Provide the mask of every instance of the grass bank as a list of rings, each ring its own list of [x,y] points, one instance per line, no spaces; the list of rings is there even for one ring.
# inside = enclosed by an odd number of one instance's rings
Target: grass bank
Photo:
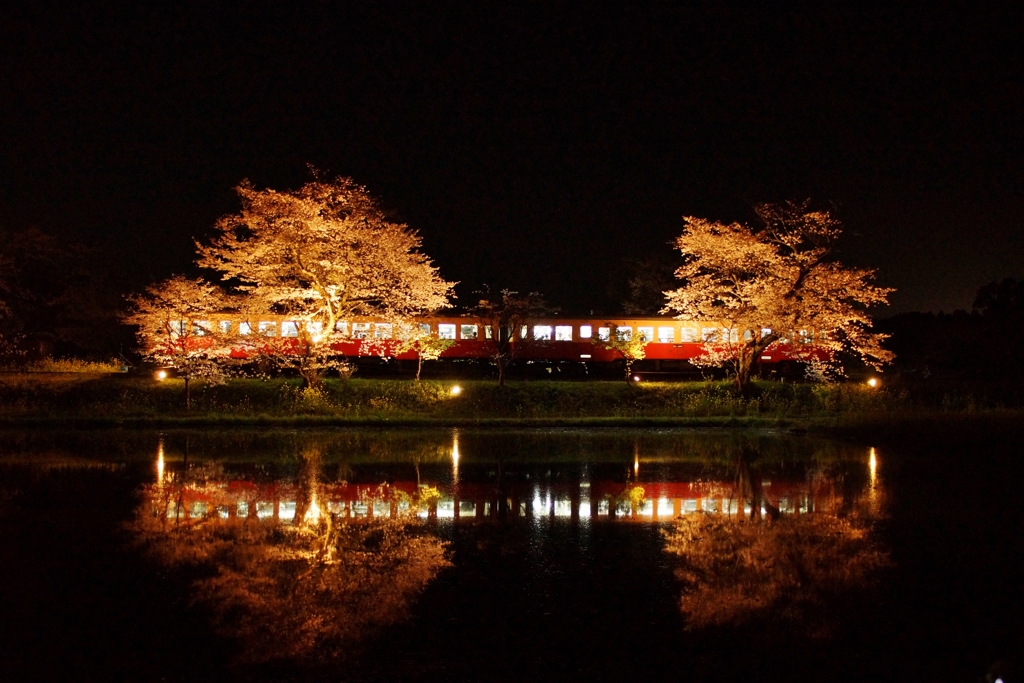
[[[488,381],[327,380],[323,391],[303,390],[299,381],[234,379],[220,386],[193,385],[191,410],[185,410],[184,383],[180,380],[155,381],[147,377],[101,374],[0,374],[0,425],[36,427],[58,424],[86,427],[129,426],[321,426],[371,424],[422,426],[438,425],[525,426],[664,426],[761,427],[855,430],[953,415],[1020,414],[1019,407],[999,402],[1005,393],[981,394],[917,392],[902,386],[875,390],[855,384],[821,385],[767,382],[756,384],[749,396],[737,396],[728,382],[645,383],[629,386],[622,382],[521,382],[501,388]],[[461,390],[456,396],[452,390],[457,383]]]

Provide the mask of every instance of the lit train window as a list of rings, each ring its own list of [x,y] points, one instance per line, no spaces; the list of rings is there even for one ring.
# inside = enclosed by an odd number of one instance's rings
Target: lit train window
[[[193,325],[193,332],[194,336],[204,336],[208,335],[211,328],[209,321],[204,321],[195,321]]]
[[[338,321],[335,326],[336,331],[343,337],[348,337],[348,321]]]
[[[352,322],[352,338],[357,339],[366,339],[369,335],[371,323],[356,322]]]
[[[725,333],[724,337],[733,343],[739,342],[739,333],[738,329],[732,328],[734,329],[723,329],[724,334]]]
[[[252,332],[252,328],[250,323],[246,322],[240,322],[238,331],[239,335],[244,336],[250,335]]]
[[[658,335],[657,339],[659,343],[673,343],[675,339],[675,334],[674,332],[675,328],[671,327],[658,327]]]
[[[580,328],[579,335],[581,339],[588,339],[592,338],[592,325],[581,325]]]
[[[218,327],[220,334],[225,335],[229,334],[232,326],[232,321],[219,321]]]
[[[178,336],[183,336],[184,332],[187,328],[187,324],[183,321],[171,321],[170,326],[172,334]]]
[[[374,326],[374,338],[376,339],[385,340],[392,339],[393,335],[393,329],[391,324],[379,323]]]
[[[520,329],[520,338],[525,339],[527,338],[528,334],[528,326],[526,325],[522,325]]]
[[[533,340],[551,340],[552,336],[552,326],[536,325],[533,328]]]
[[[485,339],[492,339],[493,337],[493,333],[492,326],[488,325],[484,327],[484,333]]]
[[[701,328],[701,338],[704,343],[711,343],[718,342],[720,338],[720,332],[718,328]]]
[[[750,341],[752,338],[752,332],[749,330],[744,330],[743,333],[743,337],[744,341]]]
[[[464,324],[460,326],[460,335],[463,340],[475,340],[478,336],[478,325],[470,325]]]
[[[762,328],[761,333],[762,338],[763,338],[771,334],[772,334],[772,332],[771,328]]]
[[[312,336],[318,338],[322,334],[323,326],[323,322],[307,322],[305,325],[307,332]]]
[[[697,342],[698,340],[697,330],[694,328],[685,327],[681,329],[681,342],[690,343]]]
[[[454,340],[456,337],[456,326],[453,324],[448,324],[442,323],[438,325],[438,337],[441,339],[447,339]]]
[[[429,324],[423,323],[419,323],[418,327],[421,333],[426,334],[430,334],[431,329]]]
[[[637,334],[643,341],[648,342],[654,340],[654,327],[637,327]]]
[[[296,322],[290,321],[284,321],[281,326],[281,337],[298,337],[298,326]]]
[[[616,330],[617,338],[621,341],[628,341],[632,339],[633,332],[631,326],[618,326]]]
[[[275,337],[277,334],[277,323],[273,321],[260,321],[258,324],[258,331],[260,335],[268,337]]]
[[[572,326],[555,326],[555,341],[572,341]]]
[[[598,327],[598,336],[599,340],[604,341],[610,341],[610,327]]]
[[[811,343],[813,340],[812,336],[809,330],[803,329],[798,331],[797,336],[798,340],[802,343]]]

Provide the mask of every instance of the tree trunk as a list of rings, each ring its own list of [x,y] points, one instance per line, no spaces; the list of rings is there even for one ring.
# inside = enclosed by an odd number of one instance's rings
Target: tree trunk
[[[422,355],[421,357],[418,353],[417,358],[417,368],[415,377],[416,381],[420,381],[421,377],[421,373],[423,362]]]
[[[755,347],[743,347],[738,353],[736,375],[734,380],[736,385],[737,390],[740,394],[745,395],[749,392],[751,379],[757,366],[762,348]]]
[[[309,389],[320,389],[323,385],[322,374],[319,368],[312,367],[309,363],[303,362],[300,367],[299,371],[304,383],[304,388]]]
[[[505,359],[499,356],[496,360],[497,367],[498,371],[498,387],[505,387]]]
[[[627,386],[630,385],[631,371],[632,363],[627,358],[625,361],[625,379]]]
[[[186,409],[188,412],[190,409],[190,377],[187,375],[185,375],[184,380],[185,391]]]

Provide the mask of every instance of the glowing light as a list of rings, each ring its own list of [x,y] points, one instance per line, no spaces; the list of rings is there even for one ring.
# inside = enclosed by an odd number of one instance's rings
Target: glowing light
[[[458,385],[456,385],[451,388],[450,392],[451,396],[457,396],[461,394],[462,390],[462,388]]]
[[[320,518],[321,514],[321,510],[318,504],[316,493],[312,492],[309,506],[304,516],[304,521],[308,523],[316,523]]]
[[[453,469],[453,483],[457,485],[459,482],[459,462],[460,458],[459,441],[459,431],[456,429],[453,430],[452,457]]]
[[[867,382],[868,386],[872,388],[876,388],[878,387],[880,383],[878,379],[873,377],[874,378],[870,378]]]
[[[634,382],[640,382],[641,380],[640,376],[638,375],[634,375],[632,379],[633,379]]]
[[[156,380],[161,381],[167,378],[168,374],[166,370],[158,370],[154,375]]]
[[[157,484],[161,486],[164,482],[165,470],[164,445],[162,437],[158,443],[158,455],[156,464],[157,478]]]
[[[877,479],[877,456],[875,448],[873,446],[869,451],[869,473],[871,486],[874,487]]]

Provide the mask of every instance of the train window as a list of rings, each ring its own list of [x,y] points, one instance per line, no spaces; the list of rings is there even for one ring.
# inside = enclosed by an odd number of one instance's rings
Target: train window
[[[610,327],[598,327],[598,336],[599,340],[604,341],[610,341]]]
[[[673,343],[675,339],[675,327],[659,327],[657,339],[659,343]]]
[[[305,328],[308,334],[318,340],[322,333],[323,329],[323,322],[308,322],[305,324]]]
[[[681,330],[681,342],[690,343],[697,342],[698,340],[697,329],[688,327],[682,327]]]
[[[817,337],[819,341],[826,341],[827,339],[827,335],[824,331],[820,331],[817,333]]]
[[[238,331],[239,335],[244,336],[250,335],[252,332],[252,328],[251,323],[247,322],[240,322]]]
[[[743,331],[743,337],[744,341],[750,341],[752,338],[752,333],[749,329]]]
[[[371,324],[366,322],[352,322],[352,339],[365,339],[369,336]]]
[[[343,337],[349,337],[349,327],[347,321],[338,321],[335,326],[335,330]]]
[[[205,336],[209,334],[211,329],[210,322],[201,320],[193,322],[193,336]]]
[[[392,324],[383,323],[379,323],[374,326],[374,338],[381,340],[393,339],[393,329]]]
[[[710,328],[706,327],[701,329],[701,338],[704,343],[714,343],[720,341],[720,330],[717,328]]]
[[[637,334],[644,342],[649,342],[654,340],[654,327],[637,327]]]
[[[281,336],[284,337],[292,337],[290,338],[298,337],[298,326],[296,322],[290,321],[286,321],[281,323]]]
[[[761,333],[762,338],[763,338],[773,333],[771,328],[762,328]]]
[[[533,328],[533,340],[552,340],[552,326],[536,325]]]
[[[564,326],[555,326],[555,341],[572,341],[572,326],[564,325]]]
[[[185,321],[171,321],[170,324],[171,333],[176,336],[183,336],[185,328],[187,329]]]
[[[445,339],[454,340],[456,337],[456,326],[453,324],[442,323],[438,325],[438,337],[441,339]]]
[[[260,321],[258,324],[258,331],[260,335],[267,337],[275,337],[277,334],[277,323],[274,321]]]
[[[474,325],[462,324],[460,327],[460,335],[463,340],[476,340],[478,336],[478,326]]]
[[[803,329],[798,330],[797,336],[798,340],[802,343],[811,343],[813,340],[812,336],[809,330]]]
[[[733,328],[731,329],[723,329],[723,339],[727,340],[733,343],[739,342],[739,333],[738,329]]]
[[[429,335],[431,331],[430,325],[426,323],[418,323],[418,328],[423,335]]]
[[[579,337],[582,339],[588,339],[592,338],[593,331],[591,325],[581,325],[579,329]]]
[[[493,337],[493,333],[492,326],[488,325],[484,327],[484,333],[485,339],[492,339]]]
[[[520,329],[520,338],[525,339],[527,338],[528,334],[528,326],[526,325],[522,325]]]
[[[226,335],[230,333],[232,325],[231,321],[223,320],[218,323],[219,334]]]
[[[616,334],[617,338],[621,341],[631,341],[633,332],[631,326],[618,326],[616,329]]]

